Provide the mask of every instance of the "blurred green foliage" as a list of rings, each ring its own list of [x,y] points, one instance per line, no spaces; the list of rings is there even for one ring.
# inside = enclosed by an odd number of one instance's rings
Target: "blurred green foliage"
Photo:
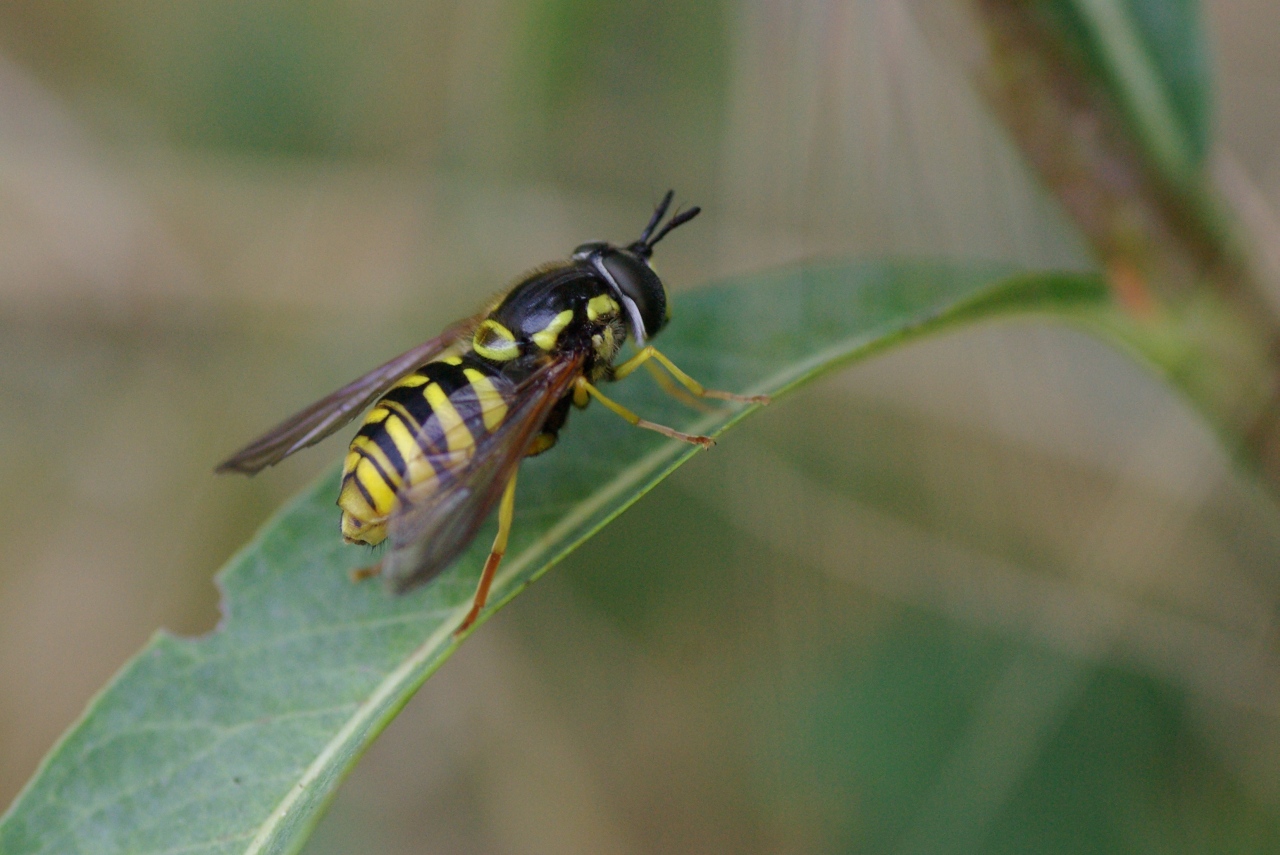
[[[713,156],[728,119],[723,95],[727,82],[731,32],[727,3],[680,0],[672,3],[581,0],[541,0],[531,6],[529,23],[517,56],[518,101],[529,111],[528,161],[531,173],[549,172],[559,180],[571,184],[583,183],[622,192],[652,193],[647,176],[674,168],[714,170]]]
[[[1126,0],[1114,3],[1100,3],[1093,0],[1045,0],[1036,4],[1056,23],[1066,42],[1080,54],[1082,68],[1103,82],[1156,163],[1167,173],[1166,177],[1180,183],[1195,180],[1205,161],[1212,139],[1212,79],[1201,5],[1197,0]]]

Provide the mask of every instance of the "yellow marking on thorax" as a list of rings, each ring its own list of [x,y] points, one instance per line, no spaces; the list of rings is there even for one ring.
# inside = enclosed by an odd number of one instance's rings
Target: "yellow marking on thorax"
[[[463,360],[460,355],[452,355],[454,356],[449,356],[442,359],[440,361],[446,364],[455,366],[461,364]]]
[[[557,314],[544,329],[533,335],[532,339],[537,346],[544,351],[550,352],[555,348],[559,335],[568,324],[572,321],[574,313],[572,309],[567,309]]]
[[[588,302],[586,307],[587,315],[589,321],[594,321],[603,316],[619,314],[620,308],[618,304],[609,294],[602,294],[593,298]]]
[[[473,368],[466,368],[463,372],[478,398],[485,427],[488,432],[492,433],[501,425],[506,416],[508,408],[505,400],[495,387],[490,377]]]
[[[507,361],[519,357],[519,347],[512,332],[501,324],[491,319],[486,319],[478,327],[473,337],[472,347],[482,357],[497,361]]]
[[[474,447],[474,439],[464,421],[451,402],[441,386],[434,382],[426,386],[424,393],[435,417],[438,421],[449,451],[454,452],[466,451]]]

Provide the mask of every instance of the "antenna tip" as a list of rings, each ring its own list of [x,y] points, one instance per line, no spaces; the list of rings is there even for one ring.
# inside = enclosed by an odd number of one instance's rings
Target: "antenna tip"
[[[630,245],[630,249],[647,258],[651,255],[653,246],[673,229],[689,221],[700,213],[700,207],[696,206],[685,211],[677,211],[667,223],[655,234],[654,232],[669,208],[674,197],[674,189],[667,191],[662,200],[657,207],[647,226],[637,241]]]

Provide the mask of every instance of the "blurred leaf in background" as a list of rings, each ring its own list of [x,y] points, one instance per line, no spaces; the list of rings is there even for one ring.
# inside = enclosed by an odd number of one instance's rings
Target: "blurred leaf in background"
[[[1047,0],[1038,4],[1040,13],[1051,17],[1071,48],[1077,51],[1084,67],[1096,70],[1124,111],[1136,135],[1171,182],[1183,183],[1195,180],[1206,161],[1212,137],[1212,79],[1200,2],[1188,0],[1101,2],[1094,0]]]

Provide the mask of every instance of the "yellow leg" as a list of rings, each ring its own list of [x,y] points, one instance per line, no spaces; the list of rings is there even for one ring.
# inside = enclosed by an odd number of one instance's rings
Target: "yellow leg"
[[[709,405],[699,398],[694,396],[674,382],[668,374],[652,361],[644,362],[645,369],[653,376],[655,381],[662,390],[685,405],[703,412],[714,412],[715,408]]]
[[[709,437],[689,434],[658,424],[643,419],[633,412],[603,395],[598,389],[583,377],[579,377],[575,382],[575,391],[580,389],[601,402],[601,404],[633,425],[658,432],[666,436],[702,446],[709,447],[716,443]]]
[[[742,395],[716,390],[707,389],[680,369],[667,357],[651,345],[643,348],[634,356],[617,366],[614,371],[614,379],[623,379],[637,368],[652,359],[659,363],[683,386],[696,396],[747,403],[766,404],[770,402],[769,396],[764,395],[750,396]]]
[[[516,482],[516,476],[514,473],[506,485],[500,503],[498,520],[499,528],[480,578],[470,611],[458,628],[454,631],[454,635],[460,635],[470,628],[478,617],[486,602],[492,582],[506,550],[513,519]]]

